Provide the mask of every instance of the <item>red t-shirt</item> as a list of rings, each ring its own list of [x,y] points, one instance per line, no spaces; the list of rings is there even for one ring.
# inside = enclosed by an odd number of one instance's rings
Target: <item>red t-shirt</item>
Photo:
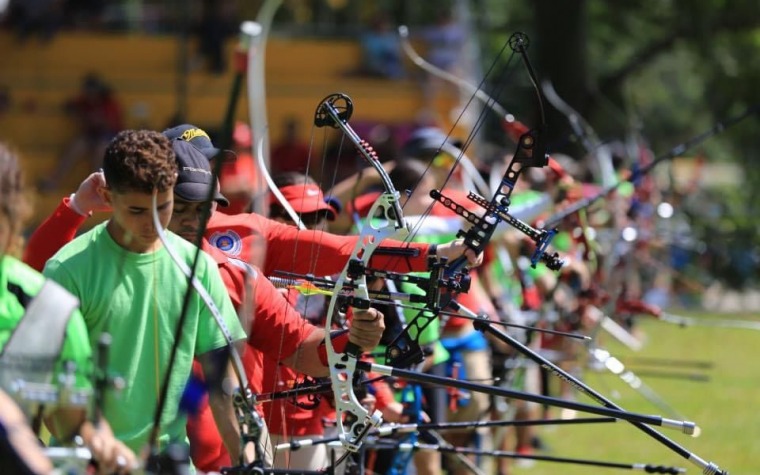
[[[318,396],[322,401],[316,409],[308,409],[297,406],[290,400],[279,399],[263,402],[262,406],[268,428],[270,433],[288,437],[311,435],[321,435],[325,432],[321,419],[335,413],[331,405],[332,392],[327,392]],[[265,393],[292,389],[295,381],[303,381],[303,375],[268,358],[264,358],[264,383]],[[297,400],[302,403],[308,402],[308,398],[300,395]]]
[[[222,250],[226,254],[252,264],[264,262],[263,270],[265,275],[272,275],[276,269],[299,273],[316,272],[321,275],[340,273],[358,240],[358,236],[342,236],[316,231],[301,231],[296,227],[279,223],[256,214],[227,215],[217,212],[212,215],[207,227],[206,237],[212,245]],[[74,238],[78,229],[86,219],[68,207],[69,198],[64,198],[52,215],[45,220],[29,239],[24,254],[24,262],[39,271],[43,270],[46,261],[62,247]],[[402,272],[427,270],[428,244],[416,243],[409,244],[386,239],[381,246],[395,248],[408,247],[416,251],[416,255],[408,258],[393,256],[373,255],[369,266]]]
[[[277,399],[263,402],[262,407],[265,416],[265,420],[270,433],[289,437],[293,436],[320,435],[325,431],[321,419],[335,412],[330,403],[333,394],[329,392],[318,396],[323,400],[316,409],[306,409],[296,405],[290,400]],[[263,357],[263,392],[268,393],[292,389],[295,382],[303,380],[303,375],[291,368],[280,364],[275,359]],[[326,311],[326,296],[321,295],[303,296],[294,289],[287,292],[287,300],[293,308],[297,309],[302,316],[309,315],[315,323],[324,321],[324,315]],[[297,401],[304,403],[310,402],[306,396],[300,396]]]
[[[269,355],[266,359],[278,365],[280,361],[292,355],[316,327],[312,325],[302,318],[259,269],[251,267],[248,273],[251,277],[249,293],[245,291],[246,281],[246,269],[233,263],[230,258],[204,240],[203,249],[217,261],[222,278],[227,288],[234,306],[243,315],[251,315],[250,311],[242,311],[247,308],[252,309],[252,317],[249,322],[244,322],[244,327],[249,328],[248,344],[242,357],[244,367],[252,392],[259,395],[265,387],[263,379],[266,372],[264,365],[264,355]],[[205,403],[197,415],[188,418],[187,432],[191,445],[191,455],[195,466],[204,472],[217,471],[222,467],[232,465],[216,426],[210,407]],[[256,409],[262,417],[266,415],[259,405]],[[246,295],[252,296],[253,301],[247,302],[243,300]]]

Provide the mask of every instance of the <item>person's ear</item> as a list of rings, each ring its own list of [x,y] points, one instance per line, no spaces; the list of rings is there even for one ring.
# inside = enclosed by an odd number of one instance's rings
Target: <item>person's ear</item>
[[[112,208],[113,208],[113,201],[112,190],[108,186],[104,185],[105,186],[100,186],[95,190],[105,204]]]

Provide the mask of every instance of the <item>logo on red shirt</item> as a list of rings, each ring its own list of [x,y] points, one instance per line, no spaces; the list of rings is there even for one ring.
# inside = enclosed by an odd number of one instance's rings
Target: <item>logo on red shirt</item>
[[[234,256],[240,255],[242,248],[242,241],[240,236],[232,230],[228,230],[224,232],[212,234],[209,240],[211,244],[229,255]]]

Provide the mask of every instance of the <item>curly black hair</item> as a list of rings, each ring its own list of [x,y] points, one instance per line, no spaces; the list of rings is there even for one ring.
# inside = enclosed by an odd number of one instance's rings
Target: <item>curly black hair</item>
[[[170,140],[160,132],[147,130],[124,130],[116,135],[109,144],[105,152],[103,162],[103,170],[107,185],[112,189],[119,192],[138,192],[151,193],[155,190],[163,192],[173,188],[176,182],[178,169],[175,155]]]

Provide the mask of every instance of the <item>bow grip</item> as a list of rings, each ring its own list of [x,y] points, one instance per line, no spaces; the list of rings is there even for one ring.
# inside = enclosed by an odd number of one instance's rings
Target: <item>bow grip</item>
[[[349,355],[355,358],[357,358],[361,355],[363,351],[361,347],[350,341],[346,343],[344,353]]]
[[[445,277],[449,278],[454,275],[461,270],[466,266],[468,262],[466,257],[463,255],[450,262],[444,273]]]

